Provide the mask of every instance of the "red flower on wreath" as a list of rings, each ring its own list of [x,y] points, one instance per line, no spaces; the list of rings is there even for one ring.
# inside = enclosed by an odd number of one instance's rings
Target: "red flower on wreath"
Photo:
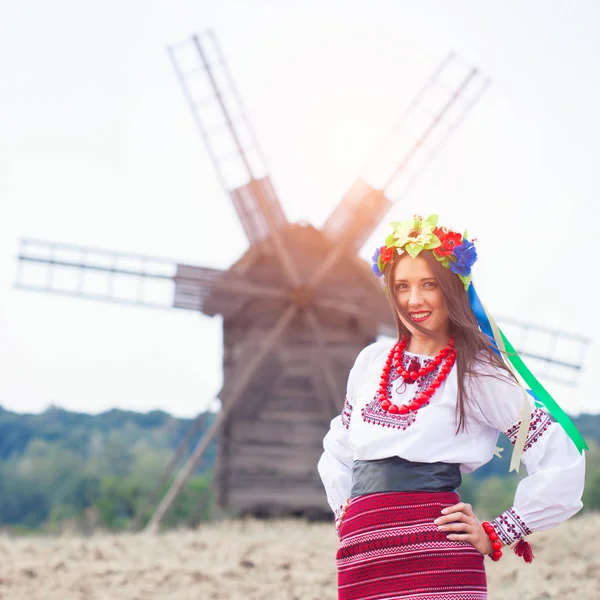
[[[441,245],[434,249],[435,253],[443,257],[451,255],[456,247],[462,245],[462,234],[449,230],[444,227],[436,227],[432,232],[440,239]]]
[[[380,249],[380,257],[382,262],[385,263],[390,262],[393,256],[393,252],[394,248],[392,247],[381,246]]]

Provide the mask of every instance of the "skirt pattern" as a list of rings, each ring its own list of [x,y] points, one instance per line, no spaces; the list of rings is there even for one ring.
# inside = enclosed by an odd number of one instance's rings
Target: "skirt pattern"
[[[439,531],[433,521],[440,516],[442,508],[456,504],[460,501],[458,494],[451,492],[384,492],[355,497],[351,500],[339,530],[340,542],[336,557],[338,576],[338,600],[487,600],[487,592],[484,558],[470,543],[447,540],[445,533]]]

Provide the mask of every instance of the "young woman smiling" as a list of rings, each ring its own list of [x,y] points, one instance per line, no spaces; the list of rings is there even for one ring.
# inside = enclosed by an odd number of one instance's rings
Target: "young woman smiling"
[[[340,543],[337,554],[339,600],[387,600],[403,598],[481,600],[487,598],[484,556],[499,561],[503,546],[514,543],[514,551],[531,562],[531,547],[522,539],[530,532],[554,527],[580,510],[584,476],[583,442],[573,432],[569,438],[562,426],[565,414],[549,400],[561,423],[535,405],[508,363],[517,355],[505,350],[505,338],[479,300],[471,282],[471,268],[477,257],[474,244],[461,234],[437,225],[436,215],[391,224],[394,230],[374,255],[373,271],[382,278],[397,326],[396,342],[376,342],[361,351],[350,373],[342,414],[332,420],[318,467],[336,522]],[[470,505],[462,503],[457,493],[463,473],[472,472],[493,458],[499,433],[504,432],[515,446],[512,465],[522,460],[529,474],[518,485],[513,506],[489,523],[480,523]],[[544,390],[534,378],[536,390]]]

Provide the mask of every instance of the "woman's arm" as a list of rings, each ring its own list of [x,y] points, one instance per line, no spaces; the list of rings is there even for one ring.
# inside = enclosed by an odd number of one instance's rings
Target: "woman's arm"
[[[355,390],[363,380],[372,359],[381,348],[382,343],[375,343],[363,349],[359,354],[349,374],[344,405],[341,413],[331,421],[330,428],[323,441],[324,451],[318,463],[318,470],[324,485],[328,501],[337,519],[350,494],[353,459],[353,452],[349,444],[348,437],[350,422],[355,401]]]
[[[577,449],[562,427],[531,401],[531,420],[525,445],[521,460],[527,470],[527,476],[518,483],[513,505],[491,522],[502,543],[508,545],[535,531],[539,531],[555,527],[577,513],[583,506],[581,501],[585,477],[585,457]],[[520,426],[519,418],[522,402],[522,392],[516,384],[503,378],[499,379],[487,376],[479,379],[471,389],[475,418],[498,431],[502,431],[514,445]],[[450,539],[481,540],[481,526],[466,515],[462,516],[465,510],[452,510],[452,518],[445,517],[442,522],[447,524],[455,520],[457,525],[448,529],[472,537],[472,539],[457,537],[454,533]]]
[[[329,504],[337,518],[350,493],[353,456],[352,451],[348,444],[348,424],[352,406],[346,396],[343,412],[331,421],[330,428],[323,441],[324,451],[318,463],[318,471],[323,483]]]
[[[562,427],[537,407],[532,413],[531,423],[522,459],[529,475],[519,482],[512,506],[496,518],[492,523],[502,542],[507,545],[535,531],[541,531],[557,526],[578,512],[583,506],[581,499],[583,494],[585,477],[585,457],[577,449]],[[513,444],[518,430],[514,426],[511,431],[505,431]]]

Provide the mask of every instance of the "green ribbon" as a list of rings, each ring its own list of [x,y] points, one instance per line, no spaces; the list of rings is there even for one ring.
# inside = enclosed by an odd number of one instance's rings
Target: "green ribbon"
[[[532,391],[535,399],[545,407],[551,415],[563,428],[577,448],[581,455],[584,449],[589,449],[585,441],[569,417],[556,402],[543,386],[531,372],[517,353],[515,349],[500,329],[501,338],[504,342],[508,358],[519,374]]]

